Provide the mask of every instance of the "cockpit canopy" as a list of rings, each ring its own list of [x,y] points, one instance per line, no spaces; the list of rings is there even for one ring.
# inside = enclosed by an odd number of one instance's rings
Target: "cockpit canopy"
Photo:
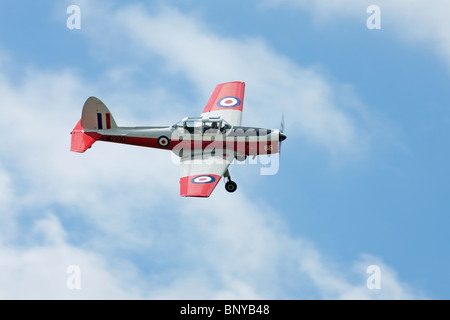
[[[213,133],[219,131],[223,132],[226,130],[231,128],[231,125],[224,120],[219,117],[211,117],[207,118],[197,117],[186,117],[174,125],[173,127],[178,128],[183,128],[187,130],[192,133],[197,132],[201,132],[205,133],[209,132]]]

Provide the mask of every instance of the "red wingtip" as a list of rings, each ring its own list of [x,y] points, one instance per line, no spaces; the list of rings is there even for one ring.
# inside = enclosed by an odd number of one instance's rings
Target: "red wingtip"
[[[180,178],[180,196],[185,197],[209,197],[213,191],[217,184],[221,178],[221,176],[213,174],[206,175],[195,175],[183,177]]]

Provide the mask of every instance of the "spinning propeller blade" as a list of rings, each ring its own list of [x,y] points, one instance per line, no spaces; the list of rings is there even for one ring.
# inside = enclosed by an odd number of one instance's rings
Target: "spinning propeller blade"
[[[284,133],[284,127],[285,129],[284,120],[284,115],[282,115],[281,123],[280,125],[280,129],[279,138],[280,146],[279,148],[281,153],[281,148],[282,140],[283,142],[286,138],[286,135]]]

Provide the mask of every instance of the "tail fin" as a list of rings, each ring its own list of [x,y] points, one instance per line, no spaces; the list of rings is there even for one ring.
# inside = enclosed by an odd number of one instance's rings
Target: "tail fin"
[[[102,135],[96,131],[101,130],[107,130],[117,128],[116,122],[115,121],[107,107],[98,99],[94,97],[89,97],[85,103],[82,112],[82,116],[72,132],[71,145],[71,151],[76,152],[84,152],[94,144]]]
[[[93,97],[89,97],[85,103],[82,111],[81,126],[86,130],[99,130],[112,129],[117,128],[115,121],[111,114],[109,110],[104,103],[97,98]]]

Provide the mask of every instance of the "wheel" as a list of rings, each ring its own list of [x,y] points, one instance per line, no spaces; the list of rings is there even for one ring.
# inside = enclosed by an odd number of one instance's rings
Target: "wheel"
[[[238,155],[237,154],[236,159],[241,162],[246,160],[247,156],[245,155]]]
[[[225,188],[226,190],[231,193],[236,191],[237,187],[237,184],[233,181],[228,181],[227,183],[226,181]]]

